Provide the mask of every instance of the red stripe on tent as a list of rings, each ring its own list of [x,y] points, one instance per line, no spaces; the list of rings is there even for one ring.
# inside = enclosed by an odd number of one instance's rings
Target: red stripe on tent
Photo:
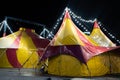
[[[88,45],[90,46],[82,46],[82,51],[84,54],[83,53],[85,61],[87,62],[91,57],[104,53],[109,51],[113,51],[119,49],[120,49],[120,46],[116,47],[104,47],[96,46],[92,46]]]
[[[81,38],[79,39],[83,41],[82,42],[86,45],[92,45],[92,43],[88,40],[87,39],[78,29],[79,28],[75,27],[76,30],[79,38]]]
[[[77,45],[62,45],[58,46],[48,46],[46,50],[41,59],[42,60],[44,60],[50,57],[62,54],[70,55],[75,57],[82,62],[85,63],[85,62],[82,50],[80,49],[82,49],[81,46]]]
[[[31,38],[34,44],[38,50],[37,52],[40,57],[43,55],[43,52],[45,48],[46,48],[50,41],[46,39],[43,39],[39,38],[39,36],[35,34],[29,30],[30,31],[26,30],[26,32]]]
[[[6,54],[7,52],[7,57],[10,64],[15,68],[21,68],[22,66],[19,62],[17,58],[16,51],[18,49],[7,49]]]
[[[67,54],[71,55],[75,57],[82,62],[85,63],[91,58],[94,56],[101,54],[105,52],[112,51],[119,49],[118,51],[120,51],[120,47],[106,47],[92,46],[87,46],[73,45],[60,45],[58,46],[48,46],[46,50],[41,59],[42,60],[44,60],[50,57],[55,56],[61,54]]]
[[[22,36],[22,32],[21,31],[20,35],[17,36],[17,37],[11,46],[11,47],[15,48],[19,48],[20,38]]]
[[[42,39],[37,35],[32,32],[27,30],[26,32],[31,38],[33,42],[37,48],[44,48],[49,44],[49,40],[45,39]]]
[[[94,28],[99,28],[99,26],[96,20],[94,23]]]
[[[3,33],[3,37],[7,36],[6,35],[6,33]]]
[[[67,9],[64,17],[65,20],[67,18],[70,19],[72,18],[70,16],[69,13]]]
[[[7,49],[6,52],[7,57],[10,64],[15,68],[21,68],[22,66],[19,62],[17,58],[16,51],[18,49]],[[21,38],[22,33],[22,31],[20,34],[15,40],[11,46],[15,46],[15,47],[19,48],[20,36]]]
[[[40,57],[43,55],[44,50],[38,50],[37,52]]]
[[[76,31],[77,31],[78,37],[81,39],[79,40],[83,40],[82,41],[85,45],[89,45],[87,44],[92,45],[92,43],[88,40],[87,39],[82,33],[82,32],[79,31],[79,30],[73,22],[71,23],[73,24]],[[71,19],[69,13],[67,9],[64,17],[64,20],[67,18],[67,19]],[[61,26],[60,29],[62,28]],[[63,24],[63,23],[62,22],[62,24]],[[58,33],[59,33],[59,32],[58,31]],[[64,21],[63,21],[63,22],[64,22]]]

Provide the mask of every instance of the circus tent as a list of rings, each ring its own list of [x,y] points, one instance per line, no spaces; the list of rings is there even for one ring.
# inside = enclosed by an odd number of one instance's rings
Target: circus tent
[[[4,37],[0,38],[0,68],[35,68],[37,66],[39,59],[43,53],[43,52],[45,48],[49,43],[49,41],[50,40],[39,37],[39,35],[37,35],[33,29],[30,29],[20,28],[19,31],[15,32]]]
[[[46,61],[44,60],[48,59],[48,73],[50,74],[62,76],[98,76],[108,74],[110,70],[108,65],[105,65],[105,62],[101,61],[106,57],[97,56],[102,54],[104,54],[103,53],[117,49],[119,49],[119,47],[104,47],[97,43],[95,40],[88,36],[88,37],[80,30],[77,27],[72,21],[71,19],[68,11],[66,11],[62,24],[56,35],[54,37],[47,48],[41,59],[41,61]],[[91,37],[93,34],[92,32]],[[94,33],[94,30],[93,31]]]
[[[112,47],[117,46],[103,33],[98,24],[96,20],[94,23],[94,25],[93,29],[90,35],[90,39],[91,38],[100,46],[108,47]]]

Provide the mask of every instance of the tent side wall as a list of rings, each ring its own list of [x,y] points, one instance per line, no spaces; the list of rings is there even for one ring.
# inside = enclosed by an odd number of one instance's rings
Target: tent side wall
[[[118,49],[114,51],[110,51],[109,53],[110,65],[110,73],[113,74],[120,74],[120,50]]]
[[[22,68],[36,68],[38,63],[39,57],[40,57],[35,49],[35,51],[26,50],[22,50],[20,49],[18,50],[17,51],[17,56],[19,57],[17,57],[22,66]]]
[[[0,49],[0,68],[36,68],[37,64],[38,64],[39,56],[37,52],[37,51],[24,50],[18,49],[19,50],[11,49]],[[9,53],[7,53],[7,50],[9,50]]]
[[[9,62],[6,55],[6,49],[0,49],[0,68],[9,68],[7,67],[12,68],[12,66]]]
[[[5,68],[40,68],[36,65],[39,63],[39,60],[42,55],[44,50],[47,45],[48,43],[49,45],[49,40],[45,39],[38,38],[40,37],[36,34],[28,30],[20,30],[16,32],[7,36],[0,39],[1,40],[5,43],[6,42],[8,43],[12,41],[13,42],[8,45],[7,44],[3,44],[5,48],[3,50],[3,47],[0,47],[0,67]],[[7,39],[5,42],[4,39]]]
[[[57,56],[51,57],[48,61],[48,73],[50,74],[62,76],[78,76],[82,73],[80,72],[81,70],[81,62],[80,62],[75,58],[71,56],[67,55],[61,55],[63,54]]]
[[[83,76],[81,77],[86,76],[99,76],[104,75],[109,73],[108,59],[107,57],[109,57],[105,55],[99,56],[94,57],[87,62],[87,65],[83,63],[82,64],[79,60],[72,56],[68,55],[60,54],[60,55],[49,58],[48,63],[48,73],[53,75],[66,76],[80,77]],[[106,57],[107,58],[103,61],[102,60]],[[105,61],[107,64],[108,65],[105,65]]]

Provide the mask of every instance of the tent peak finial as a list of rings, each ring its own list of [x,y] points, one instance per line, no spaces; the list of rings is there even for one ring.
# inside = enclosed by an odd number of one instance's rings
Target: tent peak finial
[[[68,10],[68,6],[67,8],[66,6],[65,11]]]
[[[99,26],[97,22],[97,19],[94,23],[94,28],[99,28]]]
[[[94,21],[95,23],[97,20],[97,18],[95,18]]]
[[[70,16],[69,12],[69,8],[67,7],[66,6],[65,13],[65,18],[67,18],[71,19]]]

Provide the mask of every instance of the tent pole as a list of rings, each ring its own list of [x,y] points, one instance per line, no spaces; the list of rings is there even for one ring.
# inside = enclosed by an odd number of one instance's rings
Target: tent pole
[[[2,30],[3,26],[3,22],[1,22],[0,25],[0,32]]]
[[[61,46],[60,49],[60,55],[59,64],[57,65],[60,65],[60,66],[58,66],[58,70],[60,75],[61,75],[61,71],[60,67],[61,69],[61,59],[62,61],[61,54]]]
[[[110,72],[111,75],[111,64],[110,55],[110,51],[109,53],[109,62],[110,66],[109,64]]]
[[[32,53],[29,57],[23,64],[22,66],[24,66],[26,62],[30,59],[33,54],[33,51]]]
[[[91,72],[86,62],[87,70],[88,68],[88,73],[90,76],[91,79]]]

